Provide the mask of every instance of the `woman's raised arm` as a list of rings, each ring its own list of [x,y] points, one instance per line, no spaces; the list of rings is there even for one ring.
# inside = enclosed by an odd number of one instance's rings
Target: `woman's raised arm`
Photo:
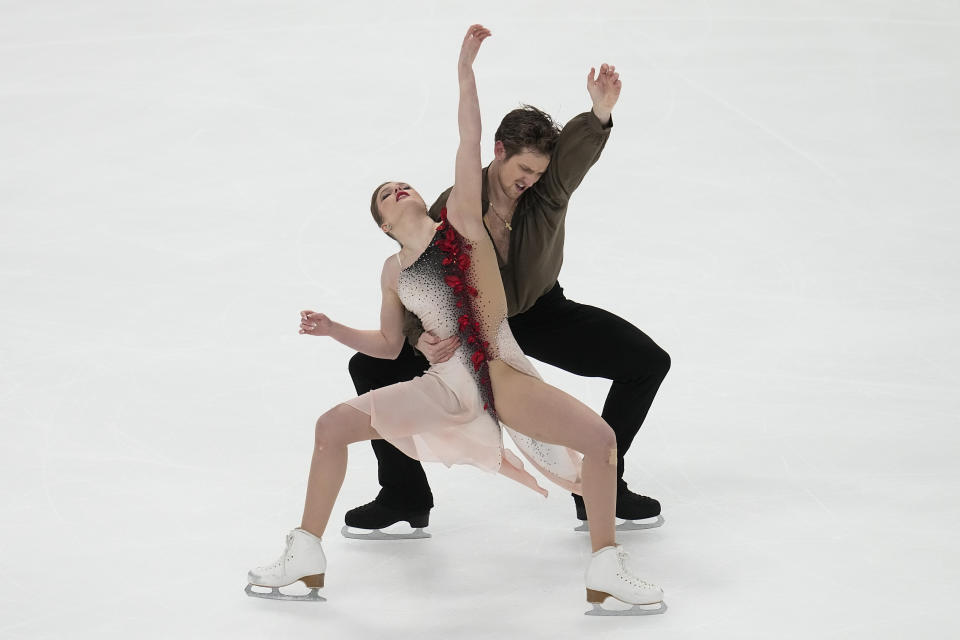
[[[481,136],[481,121],[476,81],[472,66],[481,44],[492,32],[476,23],[469,28],[463,41],[458,62],[459,96],[458,119],[460,140],[456,158],[455,183],[447,201],[447,214],[451,224],[467,237],[476,238],[483,234],[481,193],[482,187],[482,173],[480,148]]]

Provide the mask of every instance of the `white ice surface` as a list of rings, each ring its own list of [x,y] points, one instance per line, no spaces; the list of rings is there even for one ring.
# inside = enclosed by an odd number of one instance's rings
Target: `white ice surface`
[[[99,0],[0,3],[0,638],[928,638],[957,636],[960,480],[958,241],[960,133],[960,5],[936,1],[610,2],[363,3]],[[456,142],[456,57],[463,31],[474,21],[494,30],[476,64],[485,127],[484,162],[492,157],[492,135],[503,113],[526,101],[565,121],[590,107],[584,81],[591,65],[615,63],[624,85],[608,147],[571,202],[563,283],[571,299],[606,307],[640,326],[673,356],[673,367],[627,460],[630,486],[663,501],[666,526],[623,536],[647,579],[664,585],[670,610],[655,618],[586,619],[582,574],[589,552],[588,538],[575,533],[571,499],[558,489],[546,501],[506,481],[466,468],[428,467],[436,499],[429,542],[362,543],[339,537],[343,512],[376,494],[376,465],[368,445],[355,445],[328,536],[327,604],[268,602],[244,596],[246,570],[279,555],[285,532],[299,523],[315,417],[354,392],[345,368],[351,351],[330,340],[297,335],[297,311],[311,307],[357,327],[377,323],[379,264],[394,248],[369,219],[369,193],[383,179],[407,179],[430,199],[451,183]],[[540,366],[547,379],[600,409],[608,384]]]

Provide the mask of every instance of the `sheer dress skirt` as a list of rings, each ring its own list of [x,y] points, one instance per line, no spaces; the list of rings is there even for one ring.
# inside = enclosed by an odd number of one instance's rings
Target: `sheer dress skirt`
[[[449,361],[431,366],[423,375],[411,380],[373,390],[344,402],[370,416],[371,425],[380,436],[410,457],[425,462],[440,462],[449,467],[455,464],[469,464],[491,473],[501,472],[539,493],[546,495],[533,476],[525,470],[522,460],[503,444],[501,425],[505,429],[521,452],[535,468],[556,484],[573,493],[581,493],[580,473],[582,458],[579,454],[562,446],[545,443],[523,435],[498,422],[485,407],[485,402],[474,376],[468,351],[462,347]],[[514,341],[505,322],[499,333],[500,359],[524,374],[541,378]]]

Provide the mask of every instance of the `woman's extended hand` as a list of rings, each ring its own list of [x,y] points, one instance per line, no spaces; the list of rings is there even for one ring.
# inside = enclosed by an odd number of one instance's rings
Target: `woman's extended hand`
[[[304,310],[300,312],[301,321],[299,333],[317,336],[328,336],[333,322],[324,314],[308,310]]]
[[[492,33],[480,24],[473,24],[468,30],[464,39],[460,53],[459,64],[468,66],[472,66],[479,50],[481,43]]]

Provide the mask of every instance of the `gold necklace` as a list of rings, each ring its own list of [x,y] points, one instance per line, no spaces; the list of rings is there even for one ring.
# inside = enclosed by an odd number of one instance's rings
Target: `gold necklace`
[[[503,218],[499,213],[492,201],[490,201],[489,204],[496,216],[504,223],[505,227],[508,231],[512,231],[512,227],[510,223]]]

